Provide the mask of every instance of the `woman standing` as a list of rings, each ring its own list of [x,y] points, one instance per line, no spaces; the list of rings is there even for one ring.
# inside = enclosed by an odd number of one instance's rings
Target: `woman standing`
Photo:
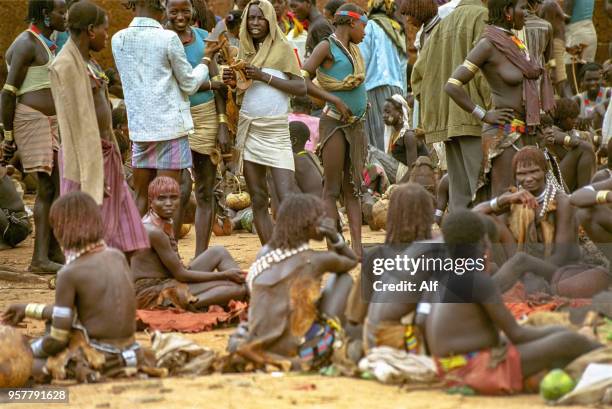
[[[318,45],[304,66],[304,74],[306,78],[309,94],[327,102],[320,123],[320,146],[324,171],[324,198],[328,217],[338,220],[336,203],[343,191],[350,227],[353,250],[361,257],[361,212],[360,197],[362,181],[361,176],[365,161],[367,140],[364,133],[363,120],[366,111],[367,97],[364,83],[365,71],[362,55],[357,44],[362,41],[367,20],[364,11],[354,4],[346,4],[338,9],[335,16],[336,29],[332,36]],[[320,87],[315,86],[311,80],[315,72]]]
[[[270,170],[274,187],[281,203],[288,194],[295,191],[294,164],[288,125],[289,95],[306,95],[306,88],[293,49],[287,41],[278,25],[274,8],[268,0],[251,0],[244,11],[240,30],[240,49],[238,58],[246,62],[245,74],[248,79],[253,81],[246,91],[238,93],[242,101],[237,132],[237,149],[241,152],[247,186],[252,199],[255,226],[262,245],[271,238],[273,225],[268,210],[269,195],[266,183],[266,171]],[[236,73],[232,70],[226,69],[223,73],[223,81],[232,86],[236,86]]]
[[[38,185],[34,212],[35,230],[34,251],[29,271],[44,272],[57,272],[61,267],[61,253],[50,230],[49,219],[49,211],[52,203],[59,193],[59,185],[57,161],[57,153],[59,149],[59,137],[55,106],[50,88],[49,67],[54,58],[57,46],[50,38],[54,30],[65,31],[65,0],[29,0],[27,21],[31,22],[28,30],[19,35],[6,52],[6,61],[8,68],[8,75],[1,95],[2,119],[4,127],[4,139],[3,148],[5,161],[10,160],[18,146],[25,173],[37,173]]]
[[[191,113],[194,124],[194,132],[188,137],[193,160],[193,172],[195,179],[195,194],[197,205],[195,224],[196,238],[196,257],[208,248],[211,235],[215,204],[215,200],[213,191],[216,178],[216,164],[211,161],[211,154],[217,150],[217,145],[221,146],[223,152],[229,152],[229,136],[225,111],[225,101],[219,94],[214,92],[222,85],[216,78],[218,71],[216,64],[212,60],[209,66],[210,76],[204,87],[207,91],[200,91],[189,97],[191,108]],[[168,23],[167,27],[177,33],[184,46],[187,59],[192,67],[196,67],[205,56],[207,47],[205,41],[209,34],[206,30],[190,25],[193,15],[193,7],[190,0],[167,0],[166,9]]]
[[[445,91],[460,107],[485,123],[482,136],[484,165],[477,188],[484,186],[490,172],[490,196],[498,196],[513,184],[513,176],[510,171],[513,156],[519,148],[528,142],[526,138],[532,139],[536,126],[540,126],[540,110],[550,111],[554,103],[542,85],[542,99],[538,90],[538,81],[544,70],[537,62],[530,59],[526,46],[513,34],[512,30],[521,30],[524,25],[524,18],[527,5],[526,0],[492,0],[488,2],[489,16],[489,25],[485,28],[482,38],[467,56],[465,62],[457,68],[445,86]],[[496,109],[488,111],[474,104],[462,87],[473,78],[480,68],[491,87],[493,103]]]

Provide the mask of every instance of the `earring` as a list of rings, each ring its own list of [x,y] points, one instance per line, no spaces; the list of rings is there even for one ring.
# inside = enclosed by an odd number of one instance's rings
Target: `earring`
[[[512,21],[512,17],[510,15],[506,15],[506,19],[508,22]]]
[[[49,16],[45,16],[44,21],[44,25],[47,27],[51,27],[51,21]]]

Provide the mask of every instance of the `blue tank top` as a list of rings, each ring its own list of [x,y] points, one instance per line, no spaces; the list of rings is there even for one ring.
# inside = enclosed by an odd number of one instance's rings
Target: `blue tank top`
[[[322,65],[319,69],[325,74],[339,80],[341,80],[354,73],[354,68],[350,59],[340,47],[334,39],[330,38],[328,41],[330,45],[330,52],[335,62],[330,69],[325,69]],[[364,114],[367,104],[367,95],[365,85],[365,81],[362,84],[352,90],[342,91],[331,91],[330,93],[339,97],[350,109],[354,116],[360,117]],[[332,104],[327,104],[334,112],[338,113],[336,107]]]
[[[204,41],[209,35],[208,31],[195,27],[191,27],[193,35],[193,41],[184,47],[187,59],[192,66],[195,67],[199,64],[204,56],[205,47],[206,45]],[[190,104],[193,107],[210,101],[214,98],[213,91],[205,91],[203,92],[197,92],[196,94],[189,96]]]
[[[585,20],[591,20],[593,16],[594,8],[594,4],[595,0],[575,0],[572,12],[572,16],[570,22],[570,23],[574,23],[579,22]]]

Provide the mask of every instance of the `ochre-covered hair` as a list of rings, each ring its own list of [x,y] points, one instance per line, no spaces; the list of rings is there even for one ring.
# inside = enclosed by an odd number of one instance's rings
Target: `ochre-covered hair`
[[[166,176],[158,176],[149,184],[148,191],[148,199],[150,203],[161,194],[168,193],[180,195],[180,186],[178,182],[174,179],[170,177]]]
[[[268,243],[272,249],[287,249],[296,248],[303,244],[308,242],[312,229],[325,214],[324,205],[321,199],[313,195],[300,193],[288,196],[281,204],[277,217],[272,237]]]
[[[538,148],[534,146],[526,146],[518,151],[515,155],[512,161],[512,167],[513,173],[516,173],[517,168],[518,164],[526,164],[524,165],[534,164],[541,168],[543,171],[547,171],[547,164],[545,156],[543,152]]]
[[[53,233],[64,250],[79,250],[90,244],[95,243],[103,238],[104,226],[101,216],[99,207],[91,196],[86,193],[76,191],[61,196],[54,202],[50,210],[49,218]]]
[[[424,24],[432,18],[436,16],[438,11],[438,3],[434,0],[409,0],[403,2],[401,8],[402,14],[411,17],[420,22]]]
[[[431,238],[431,227],[433,223],[433,215],[434,207],[432,195],[423,187],[419,184],[413,183],[405,183],[397,186],[391,193],[387,216],[387,228],[385,244],[408,244],[418,240],[425,240]]]

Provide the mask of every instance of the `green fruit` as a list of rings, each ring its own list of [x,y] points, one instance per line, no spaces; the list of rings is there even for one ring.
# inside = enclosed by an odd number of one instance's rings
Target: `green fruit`
[[[557,400],[566,394],[572,391],[575,386],[575,382],[567,373],[560,369],[554,369],[547,374],[542,380],[540,384],[540,395],[547,401],[555,401]]]
[[[248,208],[241,217],[240,222],[241,220],[241,227],[245,230],[251,232],[253,232],[253,214],[252,209]]]

